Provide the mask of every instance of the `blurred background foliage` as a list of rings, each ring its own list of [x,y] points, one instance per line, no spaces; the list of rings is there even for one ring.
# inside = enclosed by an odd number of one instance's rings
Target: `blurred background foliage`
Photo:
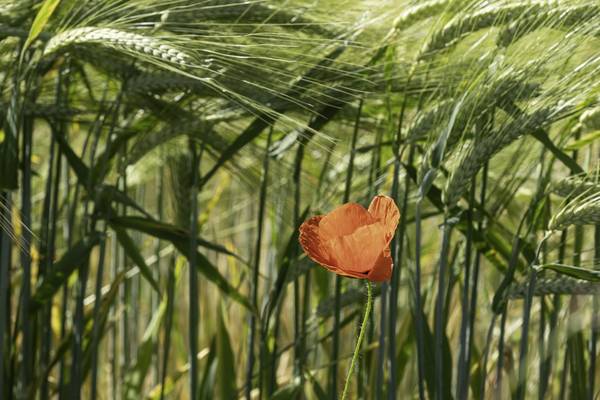
[[[304,219],[349,201],[366,205],[376,193],[393,196],[403,215],[392,245],[395,271],[390,282],[375,286],[376,303],[350,397],[355,399],[596,398],[600,259],[600,191],[597,166],[600,149],[600,6],[597,1],[365,0],[0,0],[0,399],[238,399],[336,399],[340,393],[366,300],[362,282],[339,278],[312,263],[299,249],[296,229]]]

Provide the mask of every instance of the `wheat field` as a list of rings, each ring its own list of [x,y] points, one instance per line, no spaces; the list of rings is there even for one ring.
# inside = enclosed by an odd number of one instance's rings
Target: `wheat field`
[[[600,327],[600,2],[589,0],[0,0],[0,399],[117,399],[232,399],[317,400],[346,399],[597,399],[600,392],[599,339]],[[399,222],[388,244],[393,266],[390,279],[366,285],[359,279],[342,276],[317,265],[298,242],[301,223],[350,202],[366,207],[376,195],[389,196],[400,210]],[[377,244],[373,236],[347,250],[341,257],[359,256]],[[362,344],[353,358],[359,332]]]

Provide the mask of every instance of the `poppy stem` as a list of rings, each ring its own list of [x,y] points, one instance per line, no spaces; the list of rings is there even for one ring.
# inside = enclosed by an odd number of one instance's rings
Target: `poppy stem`
[[[370,281],[366,280],[367,292],[367,302],[364,316],[363,320],[356,345],[354,351],[349,370],[347,376],[342,396],[342,400],[346,399],[347,394],[350,384],[351,379],[355,365],[357,361],[361,346],[366,330],[366,328],[372,307],[372,289]]]

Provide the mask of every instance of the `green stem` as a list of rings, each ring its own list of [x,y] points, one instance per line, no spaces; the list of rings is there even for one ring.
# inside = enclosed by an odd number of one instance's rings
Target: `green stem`
[[[366,280],[367,290],[367,302],[364,316],[359,335],[354,351],[349,370],[347,376],[342,396],[342,400],[346,399],[347,394],[350,384],[351,379],[355,365],[357,361],[361,346],[366,330],[367,325],[372,306],[372,289],[370,281]]]

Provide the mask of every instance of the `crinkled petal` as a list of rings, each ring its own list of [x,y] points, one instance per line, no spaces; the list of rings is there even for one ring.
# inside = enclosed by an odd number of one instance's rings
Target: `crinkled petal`
[[[373,224],[378,221],[365,208],[358,204],[354,203],[349,203],[341,206],[324,216],[319,223],[319,234],[323,240],[330,240],[334,238],[348,235],[352,233],[362,226]]]
[[[369,272],[366,278],[372,281],[379,282],[388,281],[391,277],[392,273],[393,263],[389,247],[383,251],[373,267]]]
[[[321,240],[319,233],[319,224],[323,217],[324,216],[318,215],[306,220],[300,227],[299,241],[305,253],[314,261],[335,272],[337,271],[337,266],[333,264],[328,249]]]
[[[368,209],[369,214],[371,215],[383,224],[385,228],[385,235],[388,245],[393,237],[400,218],[400,213],[393,199],[387,196],[381,195],[377,195],[372,201]]]
[[[357,229],[351,234],[331,239],[323,242],[328,249],[328,253],[336,266],[341,270],[348,272],[366,273],[372,268],[382,252],[388,244],[385,238],[385,229],[382,223],[378,222],[370,225],[362,226]]]

